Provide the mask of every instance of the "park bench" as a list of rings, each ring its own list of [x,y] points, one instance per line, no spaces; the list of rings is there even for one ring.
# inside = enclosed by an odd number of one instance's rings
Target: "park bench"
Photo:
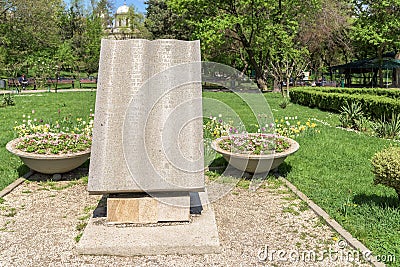
[[[82,87],[86,84],[90,85],[91,84],[97,84],[97,78],[83,78],[79,80],[80,88],[84,88]]]
[[[46,82],[48,87],[54,86],[56,90],[58,87],[58,85],[68,85],[72,86],[70,88],[74,89],[75,88],[74,81],[75,83],[74,79],[66,78],[51,78],[46,80],[48,81]],[[64,86],[63,88],[65,88]]]
[[[18,93],[20,91],[20,87],[22,87],[22,86],[19,82],[17,78],[9,78],[7,81],[7,86],[13,90],[15,89]],[[33,89],[36,90],[36,80],[33,78],[28,78],[28,86],[33,86]]]

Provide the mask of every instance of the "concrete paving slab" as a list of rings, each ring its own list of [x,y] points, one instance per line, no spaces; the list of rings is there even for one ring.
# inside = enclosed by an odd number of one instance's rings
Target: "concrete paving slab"
[[[211,254],[220,252],[220,246],[214,211],[212,209],[211,205],[203,205],[201,215],[192,215],[190,223],[182,223],[135,224],[117,225],[107,224],[106,219],[105,212],[95,211],[84,231],[77,247],[78,254],[127,256],[144,255],[181,254]],[[201,203],[208,203],[206,192],[199,192]]]

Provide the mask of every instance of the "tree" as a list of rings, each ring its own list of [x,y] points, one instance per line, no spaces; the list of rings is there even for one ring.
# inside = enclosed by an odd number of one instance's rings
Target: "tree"
[[[333,1],[329,0],[323,0],[321,3],[320,9],[301,18],[300,25],[299,40],[303,46],[307,48],[310,54],[311,64],[312,68],[317,72],[325,67],[331,68],[330,67],[347,62],[351,58],[353,50],[351,40],[349,34],[351,24],[351,7],[346,1],[340,0]]]
[[[149,0],[145,2],[147,4],[146,13],[145,26],[152,34],[153,38],[158,39],[156,38],[172,39],[189,40],[191,35],[191,30],[189,26],[184,24],[184,19],[182,15],[175,12],[168,6],[166,0]]]
[[[129,30],[134,38],[140,38],[147,39],[151,37],[151,34],[145,25],[145,18],[143,14],[137,11],[135,7],[133,5],[129,10],[128,19],[129,17]]]
[[[95,0],[91,0],[92,10],[92,15],[101,19],[103,29],[107,29],[112,26],[112,20],[113,22],[112,14],[113,4],[108,0],[101,0],[97,1]]]
[[[371,47],[373,55],[377,57],[379,61],[382,61],[384,52],[400,51],[400,0],[354,0],[353,3],[355,10],[354,14],[355,18],[352,30],[352,37],[355,42],[355,46],[361,48],[365,51],[369,51],[362,48]],[[379,70],[379,83],[382,88],[383,86],[383,76],[382,67]]]
[[[258,87],[264,91],[267,87],[267,79],[272,69],[270,65],[273,62],[284,62],[289,58],[288,53],[297,53],[303,50],[296,38],[299,32],[299,16],[306,16],[318,7],[318,0],[305,1],[245,0],[238,1],[228,0],[218,1],[204,0],[167,0],[168,5],[184,15],[187,25],[195,27],[195,37],[202,39],[202,49],[205,54],[229,53],[229,49],[244,52],[244,65],[249,65],[255,72],[255,76]],[[282,67],[286,64],[276,64],[275,67]],[[221,52],[221,48],[227,49]]]
[[[81,56],[81,60],[83,64],[84,69],[89,76],[94,73],[97,72],[99,64],[100,54],[101,39],[105,36],[105,33],[102,26],[102,18],[95,15],[93,15],[86,20],[86,28],[85,37],[83,41],[84,45],[84,52]]]
[[[2,56],[8,70],[8,75],[14,76],[23,71],[26,72],[28,66],[25,65],[27,57],[39,51],[44,51],[49,54],[54,53],[60,43],[58,23],[58,17],[54,15],[57,14],[64,8],[62,0],[10,0],[1,2],[2,17],[2,21],[0,29],[1,43],[0,42]]]

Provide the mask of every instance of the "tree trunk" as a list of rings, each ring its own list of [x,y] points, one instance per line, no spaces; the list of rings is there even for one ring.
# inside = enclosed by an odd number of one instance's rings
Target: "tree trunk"
[[[257,73],[256,75],[256,80],[258,88],[262,91],[266,91],[268,88],[267,82],[264,77],[257,77]]]
[[[287,75],[286,82],[286,97],[289,97],[289,89],[290,83],[290,79]]]
[[[245,50],[247,54],[249,59],[249,63],[254,70],[255,70],[256,80],[258,88],[262,91],[264,91],[268,89],[267,82],[263,71],[259,64],[257,64],[256,58],[253,50],[252,50],[250,42],[248,41],[241,28],[241,24],[236,24],[236,27],[237,33],[240,39],[244,49]]]
[[[383,82],[383,72],[382,67],[379,67],[378,73],[379,79],[379,85],[382,89],[384,87]]]
[[[394,68],[392,74],[392,86],[395,87],[400,87],[400,68]]]

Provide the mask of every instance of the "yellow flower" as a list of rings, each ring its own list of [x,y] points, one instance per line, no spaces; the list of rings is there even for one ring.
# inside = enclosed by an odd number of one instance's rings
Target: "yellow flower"
[[[307,121],[306,124],[309,128],[311,126],[310,121]]]
[[[300,127],[301,123],[300,120],[299,122],[298,120],[297,125],[299,125]]]
[[[313,122],[311,125],[312,128],[315,128],[316,126],[315,122],[314,124]]]

